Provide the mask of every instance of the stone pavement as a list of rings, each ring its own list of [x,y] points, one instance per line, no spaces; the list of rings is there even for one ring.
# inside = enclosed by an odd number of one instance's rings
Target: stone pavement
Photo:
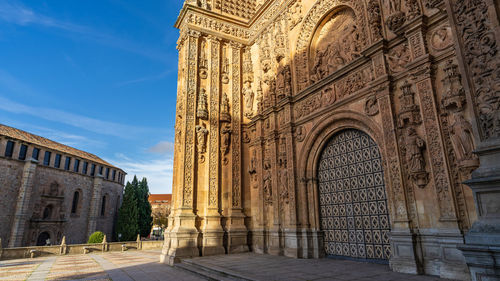
[[[197,276],[185,271],[159,263],[160,251],[130,251],[128,252],[109,252],[102,254],[74,255],[51,257],[46,257],[31,259],[24,259],[0,261],[0,280],[26,280],[30,281],[47,280],[106,280],[123,281],[135,280],[146,281],[155,280],[190,281],[205,280],[204,278]]]
[[[263,255],[250,253],[204,257],[190,259],[186,259],[180,264],[173,267],[158,263],[160,251],[130,251],[128,252],[109,252],[102,254],[77,255],[0,261],[0,280],[105,280],[124,281],[177,280],[181,281],[210,280],[285,280],[289,281],[308,280],[339,280],[408,281],[444,281],[444,279],[428,276],[420,276],[396,273],[390,271],[387,265],[328,259],[296,259],[279,256]]]
[[[231,280],[235,279],[244,280],[272,280],[303,281],[307,280],[322,281],[330,280],[335,281],[345,280],[366,281],[448,281],[451,279],[442,279],[437,277],[405,274],[392,272],[387,265],[345,260],[329,259],[297,259],[280,256],[265,255],[252,253],[239,254],[204,257],[183,260],[182,265],[184,269],[197,273],[209,272],[210,277],[219,276],[221,280]]]

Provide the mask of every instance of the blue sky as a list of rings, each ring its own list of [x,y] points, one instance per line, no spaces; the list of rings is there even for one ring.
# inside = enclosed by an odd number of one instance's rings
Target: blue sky
[[[20,1],[0,0],[0,123],[28,131],[97,155],[129,173],[129,177],[135,175],[148,178],[151,193],[171,193],[171,188],[177,73],[177,52],[175,48],[178,32],[173,26],[183,1],[179,0],[150,0],[146,1],[128,0],[43,0]]]

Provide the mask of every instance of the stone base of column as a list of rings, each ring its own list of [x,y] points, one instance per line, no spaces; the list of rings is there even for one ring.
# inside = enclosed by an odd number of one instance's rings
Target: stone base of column
[[[241,210],[233,211],[233,212],[227,221],[228,248],[228,254],[237,253],[248,252],[249,250],[248,243],[247,238],[248,240],[248,231],[244,223],[245,217]]]
[[[269,233],[269,254],[274,255],[281,255],[283,254],[282,239],[282,235],[281,230],[277,229],[278,228],[273,228]]]
[[[211,215],[204,216],[204,226],[202,231],[203,235],[202,242],[202,256],[215,255],[225,254],[225,249],[223,243],[224,231],[221,226],[221,218],[219,214],[218,215],[215,210],[215,214]]]
[[[400,230],[392,230],[390,233],[390,243],[392,251],[392,254],[389,260],[389,265],[392,270],[396,272],[406,273],[411,274],[422,274],[423,270],[418,260],[420,255],[416,251],[416,235],[412,233],[407,229]]]
[[[261,229],[257,229],[252,231],[252,251],[256,253],[263,254],[265,253],[265,230]]]
[[[160,258],[160,262],[171,265],[180,262],[180,258],[189,258],[199,256],[200,252],[198,246],[199,231],[195,228],[195,222],[196,216],[193,214],[188,214],[182,213],[175,216],[173,220],[174,225],[170,231],[165,234],[165,241]]]
[[[480,245],[463,245],[459,247],[465,257],[466,262],[469,268],[470,273],[473,281],[479,281],[483,280],[494,281],[500,281],[500,247],[496,247]]]
[[[283,232],[285,249],[284,250],[284,255],[290,257],[297,258],[301,258],[300,252],[299,236],[296,230],[295,229],[289,230],[291,229],[285,229]]]

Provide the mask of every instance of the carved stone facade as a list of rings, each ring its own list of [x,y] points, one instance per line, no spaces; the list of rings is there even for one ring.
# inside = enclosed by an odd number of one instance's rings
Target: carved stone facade
[[[229,9],[216,10],[221,5],[218,1],[186,2],[175,25],[179,28],[179,76],[174,169],[173,212],[166,236],[162,259],[171,263],[186,256],[240,252],[251,251],[304,258],[321,258],[327,254],[386,260],[395,271],[469,280],[471,275],[460,248],[464,245],[464,238],[478,217],[471,189],[463,184],[482,161],[474,152],[486,142],[496,151],[499,136],[498,28],[492,3],[479,0],[436,1],[412,0],[353,1],[349,0],[292,0],[256,1],[245,0],[239,7],[239,16]],[[343,140],[350,132],[362,136],[344,144]],[[202,139],[195,142],[195,129],[204,132]],[[201,152],[208,161],[195,156]],[[489,213],[499,211],[490,207]],[[499,160],[488,160],[491,165]]]

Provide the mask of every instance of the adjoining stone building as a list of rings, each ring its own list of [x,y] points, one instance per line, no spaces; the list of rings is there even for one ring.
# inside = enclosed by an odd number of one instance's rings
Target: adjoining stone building
[[[59,244],[64,235],[68,244],[86,243],[90,234],[97,230],[104,232],[111,239],[117,214],[122,198],[125,172],[94,155],[50,140],[30,133],[0,124],[0,209],[0,237],[2,241],[2,247],[19,247],[45,244],[48,238],[52,244]]]
[[[435,275],[463,280],[499,280],[500,210],[500,99],[498,1],[490,0],[187,0],[175,24],[181,30],[178,42],[179,68],[175,132],[173,204],[162,256],[164,262],[172,263],[182,257],[250,251],[303,258],[319,258],[327,255],[388,262],[394,271]]]

